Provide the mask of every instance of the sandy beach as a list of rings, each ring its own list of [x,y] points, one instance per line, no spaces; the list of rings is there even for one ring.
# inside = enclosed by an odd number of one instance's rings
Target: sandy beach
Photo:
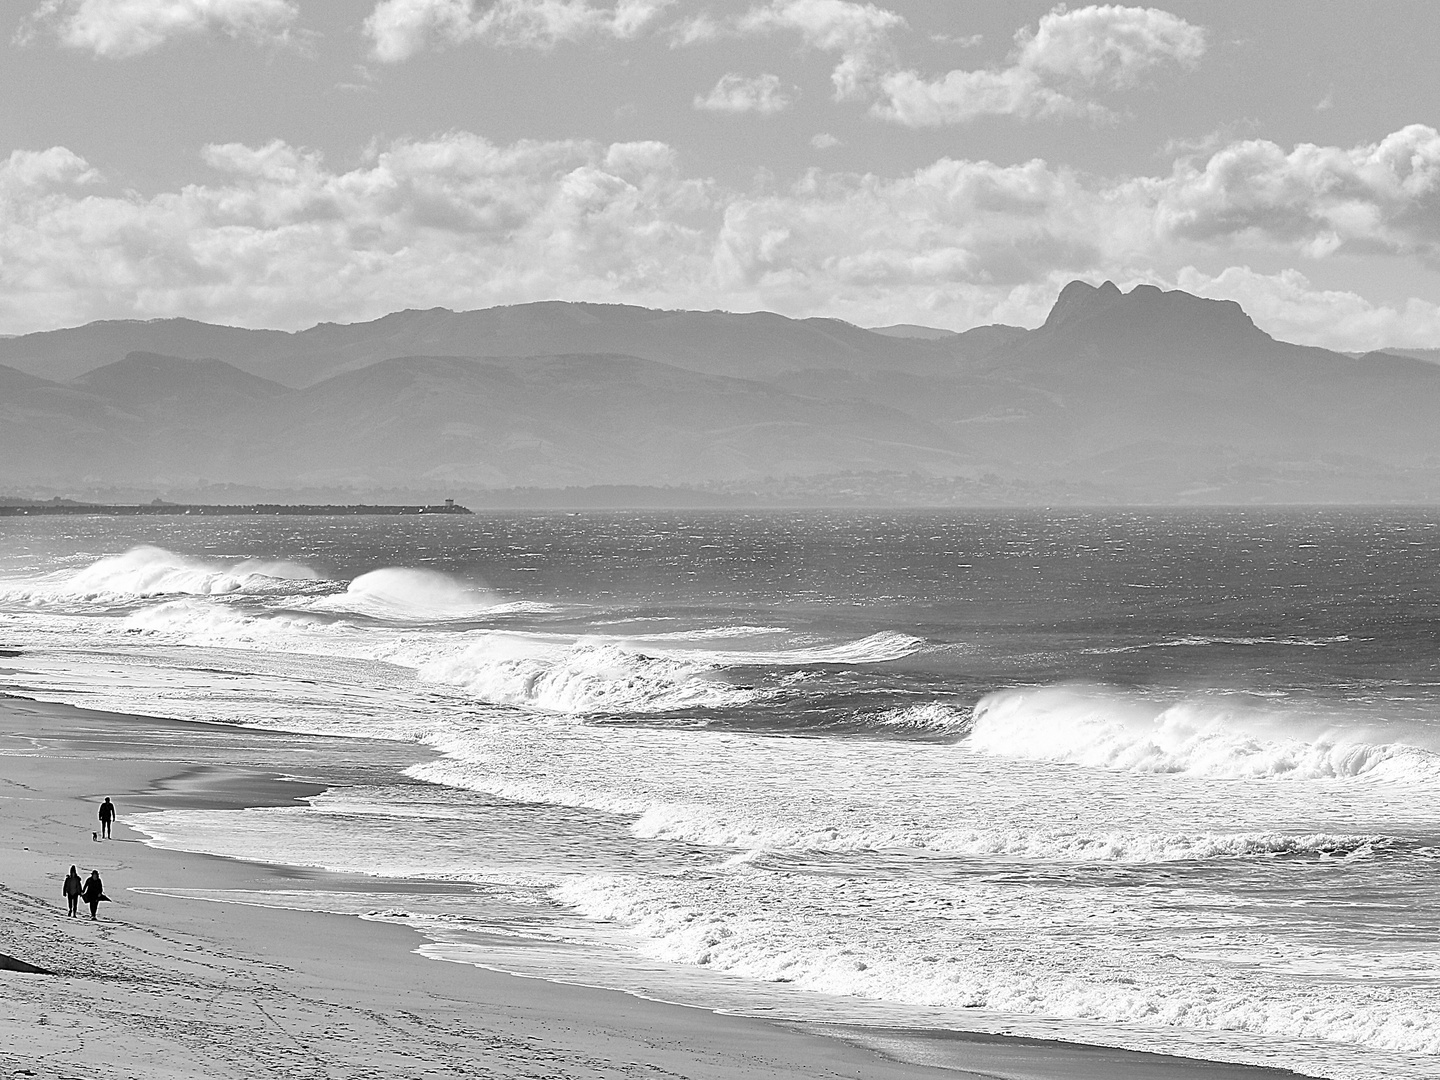
[[[218,809],[282,804],[318,791],[359,768],[401,768],[425,756],[419,747],[328,738],[271,737],[264,732],[96,712],[0,697],[0,809],[3,813],[0,954],[49,973],[1,970],[0,1061],[6,1076],[207,1077],[724,1077],[888,1078],[957,1077],[1257,1080],[1294,1074],[1053,1042],[951,1033],[820,1029],[733,1016],[426,959],[413,951],[424,941],[408,928],[341,915],[208,902],[162,890],[373,889],[375,883],[317,871],[259,865],[152,848],[125,821],[132,812],[185,806]],[[101,871],[109,897],[97,921],[65,918],[60,886],[70,864]],[[120,808],[113,841],[94,841],[96,806],[107,795]]]

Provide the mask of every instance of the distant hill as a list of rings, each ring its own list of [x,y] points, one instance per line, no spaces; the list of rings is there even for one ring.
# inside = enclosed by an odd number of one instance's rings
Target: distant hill
[[[890,337],[926,340],[941,340],[954,336],[956,331],[949,330],[913,324],[894,324],[894,325],[870,328],[872,333]]]
[[[1140,285],[1129,292],[1072,281],[1035,331],[997,325],[933,338],[897,337],[833,320],[794,320],[766,313],[666,312],[614,305],[544,303],[464,313],[406,311],[364,324],[324,325],[294,334],[215,327],[184,320],[108,323],[0,341],[0,492],[20,495],[110,485],[164,492],[212,484],[255,490],[385,491],[396,502],[409,490],[457,494],[513,488],[704,489],[732,502],[745,496],[849,501],[1440,502],[1440,364],[1390,350],[1358,357],[1279,342],[1258,329],[1238,305]],[[179,354],[145,346],[110,355],[127,344],[182,345]]]
[[[837,462],[858,469],[934,469],[951,473],[965,464],[953,437],[884,405],[799,398],[766,383],[704,375],[633,357],[608,355],[502,358],[410,357],[387,360],[298,391],[257,378],[226,363],[135,354],[62,385],[0,367],[0,478],[8,487],[65,482],[191,484],[201,481],[258,485],[404,488],[418,484],[468,487],[702,483],[768,475],[804,476],[834,471]]]
[[[1431,363],[1440,364],[1440,348],[1417,349],[1393,347],[1388,347],[1376,351],[1391,355],[1411,358]]]
[[[416,355],[499,356],[598,354],[629,355],[707,374],[760,378],[808,368],[848,370],[938,370],[991,342],[951,334],[941,343],[882,335],[836,319],[791,319],[771,313],[660,311],[622,305],[544,302],[458,313],[443,309],[401,311],[367,323],[323,324],[295,333],[213,326],[182,319],[100,323],[0,340],[0,364],[60,382],[139,350],[190,359],[220,359],[254,375],[300,388],[384,360]]]
[[[220,359],[243,367],[243,360],[277,346],[292,336],[281,331],[257,330],[213,325],[186,319],[175,319],[101,321],[79,327],[33,333],[0,339],[0,364],[60,382],[119,360],[135,351],[192,359]]]

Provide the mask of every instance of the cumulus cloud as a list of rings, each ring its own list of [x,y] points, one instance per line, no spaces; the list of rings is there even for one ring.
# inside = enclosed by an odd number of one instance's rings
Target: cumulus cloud
[[[1067,11],[1061,6],[1040,19],[1036,29],[1018,32],[1015,47],[1006,66],[979,70],[954,70],[938,78],[927,78],[914,71],[892,71],[879,79],[880,99],[873,108],[876,114],[911,127],[963,123],[984,115],[1005,115],[1023,118],[1074,116],[1103,119],[1113,116],[1111,110],[1093,98],[1097,92],[1126,90],[1137,85],[1147,73],[1164,65],[1193,66],[1205,52],[1205,31],[1161,9],[1102,5]]]
[[[44,151],[15,150],[0,166],[0,192],[12,199],[23,199],[72,187],[97,183],[101,180],[101,175],[82,158],[63,147],[54,147]]]
[[[1267,140],[1245,140],[1220,149],[1202,163],[1183,159],[1164,182],[1150,185],[1157,194],[1158,223],[1167,235],[1206,242],[1243,241],[1280,245],[1317,258],[1341,251],[1368,252],[1380,251],[1417,255],[1434,264],[1440,261],[1440,131],[1418,123],[1396,131],[1378,142],[1348,149],[1301,144],[1288,151]]]
[[[550,48],[561,42],[593,37],[633,38],[650,29],[659,15],[675,1],[671,0],[499,0],[484,5],[472,0],[380,0],[364,23],[364,33],[371,39],[374,57],[390,64],[407,60],[427,48],[457,45],[474,41],[503,47]]]
[[[737,73],[727,73],[720,78],[708,95],[697,95],[694,100],[694,109],[734,114],[755,113],[770,115],[790,108],[794,98],[782,85],[778,76],[767,74],[747,78]]]
[[[809,144],[814,148],[820,150],[824,150],[843,145],[842,140],[827,132],[821,132],[812,137]]]
[[[147,52],[174,39],[216,33],[268,43],[286,42],[299,13],[295,0],[45,0],[21,26],[14,39],[20,44],[31,44],[51,36],[67,47],[87,50],[101,57],[123,58]]]
[[[1352,352],[1369,351],[1387,346],[1429,348],[1440,342],[1440,306],[1415,297],[1398,306],[1374,304],[1352,291],[1315,288],[1304,274],[1291,268],[1274,274],[1261,274],[1246,267],[1231,267],[1214,276],[1186,266],[1176,276],[1177,287],[1198,295],[1239,302],[1259,325],[1281,340]]]
[[[520,142],[502,148],[474,135],[457,134],[431,140],[397,142],[357,169],[332,170],[319,155],[277,141],[263,146],[215,145],[203,152],[214,180],[151,196],[93,191],[91,166],[63,148],[13,157],[0,170],[0,324],[55,325],[104,316],[196,314],[225,321],[301,325],[323,318],[366,316],[408,304],[470,306],[540,296],[585,294],[593,298],[661,296],[672,281],[702,281],[710,255],[710,185],[677,175],[673,151],[660,143]]]
[[[728,19],[719,19],[707,13],[691,17],[671,29],[671,40],[678,45],[702,43],[726,37],[795,35],[804,47],[839,55],[832,76],[837,101],[860,97],[887,66],[893,64],[893,34],[907,25],[901,16],[870,3],[858,3],[847,0],[769,0]]]
[[[897,176],[813,169],[788,186],[739,189],[684,172],[674,148],[659,142],[522,141],[502,146],[463,132],[380,147],[354,168],[335,168],[313,152],[281,142],[208,146],[204,181],[149,195],[112,189],[96,167],[61,147],[0,158],[0,332],[18,332],[103,318],[181,315],[248,325],[299,327],[319,321],[370,318],[404,306],[470,308],[550,297],[677,307],[767,308],[793,315],[836,315],[858,322],[1037,323],[1068,278],[1177,281],[1185,289],[1238,299],[1279,336],[1347,348],[1434,342],[1430,304],[1368,309],[1359,298],[1312,289],[1302,277],[1230,271],[1211,279],[1180,268],[1208,263],[1342,257],[1346,250],[1423,258],[1436,244],[1436,131],[1408,127],[1376,143],[1349,149],[1301,146],[1287,152],[1248,141],[1220,148],[1205,162],[1182,162],[1165,175],[1104,180],[1041,160],[1007,164],[946,158]]]

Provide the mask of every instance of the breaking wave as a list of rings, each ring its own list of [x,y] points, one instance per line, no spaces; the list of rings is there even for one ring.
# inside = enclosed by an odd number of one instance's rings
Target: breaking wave
[[[691,708],[732,708],[755,700],[769,691],[725,682],[722,673],[729,668],[878,663],[907,656],[923,646],[921,639],[887,631],[849,642],[804,648],[755,651],[643,647],[654,638],[626,639],[490,632],[467,637],[468,643],[460,652],[448,651],[418,666],[420,679],[459,687],[483,701],[573,714],[652,713]]]
[[[488,588],[427,569],[391,567],[368,572],[352,580],[344,592],[318,598],[309,605],[316,610],[350,613],[378,619],[421,622],[471,619],[488,615],[497,604],[497,599]]]
[[[420,679],[459,687],[483,701],[568,713],[655,712],[694,707],[728,707],[754,699],[758,691],[729,685],[712,677],[718,666],[704,659],[685,659],[636,651],[604,639],[581,639],[572,643],[531,636],[487,633],[457,654],[437,658],[419,666]]]
[[[41,579],[13,583],[3,593],[5,599],[16,602],[42,603],[60,601],[81,601],[111,603],[174,595],[285,594],[310,591],[329,584],[311,569],[299,564],[281,561],[238,560],[229,562],[195,559],[153,546],[138,546],[120,555],[105,557],[74,574],[53,574]]]
[[[250,613],[233,606],[193,599],[181,599],[148,606],[127,616],[124,621],[125,630],[136,633],[173,635],[192,645],[225,647],[252,644],[285,648],[295,645],[296,635],[323,628],[324,623],[316,617],[292,612]]]
[[[1142,773],[1171,773],[1220,778],[1260,778],[1306,780],[1366,777],[1398,781],[1434,781],[1440,778],[1440,755],[1424,747],[1396,741],[1366,741],[1376,736],[1352,724],[1345,730],[1291,713],[1233,705],[1216,698],[1198,698],[1166,703],[1116,691],[1077,687],[1051,687],[1029,690],[1007,690],[988,695],[976,705],[968,747],[990,755]]]
[[[762,651],[724,650],[696,651],[685,654],[716,664],[744,666],[795,666],[837,664],[873,664],[902,659],[921,650],[926,644],[923,639],[895,631],[882,631],[848,642]]]
[[[888,709],[868,717],[868,722],[883,732],[913,733],[919,735],[963,735],[970,730],[972,709],[939,702],[929,702]]]

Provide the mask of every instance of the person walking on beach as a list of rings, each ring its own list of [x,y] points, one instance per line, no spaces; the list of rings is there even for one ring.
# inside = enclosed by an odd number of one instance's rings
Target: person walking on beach
[[[97,869],[92,871],[82,887],[81,896],[89,906],[91,919],[96,920],[99,901],[109,899],[104,896],[102,881]]]
[[[82,882],[75,865],[72,865],[63,885],[62,892],[66,899],[68,907],[67,917],[77,917],[78,902],[82,891]]]
[[[98,815],[101,826],[101,837],[107,839],[111,837],[111,825],[116,816],[116,810],[110,798],[106,797],[99,808]]]

